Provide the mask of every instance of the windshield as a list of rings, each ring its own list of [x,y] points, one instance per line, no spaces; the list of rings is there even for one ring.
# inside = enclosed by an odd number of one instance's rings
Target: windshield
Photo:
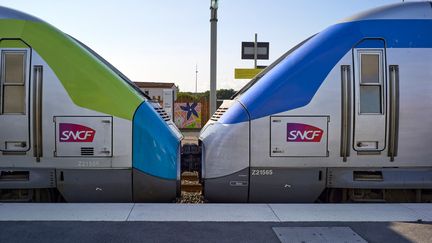
[[[257,82],[266,74],[289,55],[300,47],[315,35],[313,35],[308,38],[295,46],[280,57],[274,62],[269,66],[262,71],[249,82],[242,88],[236,93],[230,98],[233,99],[239,96],[245,92],[250,88]]]
[[[70,39],[71,38],[88,51],[99,60],[103,63],[115,73],[122,79],[130,86],[140,94],[146,98],[146,99],[151,100],[151,98],[140,89],[128,78],[116,68],[102,57],[90,48],[83,43],[73,37],[69,35]]]

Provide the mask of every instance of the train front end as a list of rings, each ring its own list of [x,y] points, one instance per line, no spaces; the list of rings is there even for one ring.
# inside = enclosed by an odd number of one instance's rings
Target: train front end
[[[248,198],[249,179],[250,143],[249,131],[250,127],[249,120],[249,114],[242,104],[236,100],[226,100],[219,108],[202,130],[199,137],[202,151],[201,165],[201,169],[204,197],[211,202],[247,202]]]
[[[138,108],[134,116],[133,123],[133,164],[133,197],[135,202],[169,202],[180,196],[181,189],[180,178],[180,158],[181,140],[183,137],[180,132],[160,105],[155,102],[143,102]]]

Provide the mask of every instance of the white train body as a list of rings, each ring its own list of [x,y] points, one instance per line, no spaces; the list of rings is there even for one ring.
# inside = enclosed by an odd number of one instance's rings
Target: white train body
[[[40,19],[12,9],[0,7],[0,201],[57,201],[63,199],[68,202],[172,202],[180,193],[180,142],[182,135],[157,102],[153,102],[114,67],[88,47]]]

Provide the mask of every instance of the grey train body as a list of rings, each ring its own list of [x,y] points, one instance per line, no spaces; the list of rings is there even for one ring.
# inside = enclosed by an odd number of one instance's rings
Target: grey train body
[[[313,37],[296,50],[291,51],[252,81],[253,85],[242,91],[231,100],[226,100],[200,133],[200,141],[203,147],[202,158],[202,178],[204,185],[204,196],[211,202],[315,202],[324,199],[330,201],[391,201],[395,198],[400,198],[400,194],[392,195],[392,191],[403,193],[412,190],[417,201],[424,201],[419,194],[428,193],[432,186],[432,40],[430,31],[419,27],[418,35],[389,38],[385,33],[391,30],[377,30],[373,36],[366,36],[352,41],[353,45],[338,58],[309,100],[302,105],[282,110],[280,103],[291,104],[285,100],[299,99],[296,95],[309,88],[297,84],[301,82],[313,82],[313,80],[287,80],[277,84],[280,89],[292,82],[291,89],[298,89],[296,93],[287,93],[285,97],[274,100],[276,90],[266,93],[264,89],[269,89],[272,76],[284,80],[274,69],[280,70],[283,65],[290,66],[289,59],[303,61],[297,55],[302,55],[313,45],[308,43],[322,37],[321,33]],[[402,24],[406,21],[425,21],[429,27],[432,19],[432,5],[428,2],[393,5],[359,15],[342,23],[330,30],[336,32],[345,25],[368,25],[370,20],[385,25],[396,19]],[[261,101],[281,107],[280,111],[266,113],[256,108],[264,109],[269,107],[259,106]],[[407,41],[407,46],[398,46],[404,39],[415,38],[423,38],[421,48]],[[316,65],[314,69],[320,69],[322,65]],[[393,29],[394,34],[400,30]],[[331,197],[341,197],[336,200]]]

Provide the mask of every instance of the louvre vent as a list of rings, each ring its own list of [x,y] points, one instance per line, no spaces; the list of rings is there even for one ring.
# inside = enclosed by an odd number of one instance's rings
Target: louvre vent
[[[94,148],[92,147],[81,147],[81,156],[94,156]]]
[[[161,107],[157,107],[155,106],[154,108],[156,111],[161,117],[164,121],[169,121],[170,119],[170,118],[166,111]]]
[[[218,121],[223,114],[228,110],[228,108],[222,107],[220,107],[213,115],[211,118],[212,121]]]

